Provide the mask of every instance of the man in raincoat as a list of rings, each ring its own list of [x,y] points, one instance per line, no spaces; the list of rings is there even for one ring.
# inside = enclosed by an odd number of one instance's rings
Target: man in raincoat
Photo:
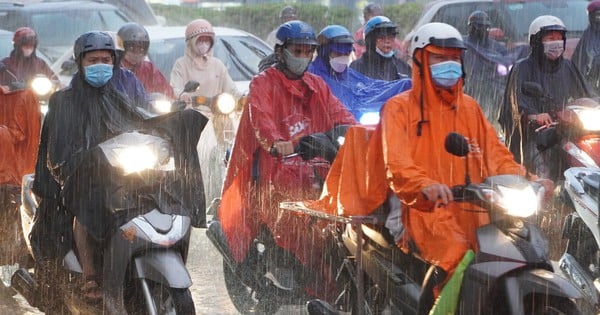
[[[419,28],[411,41],[413,88],[390,99],[383,107],[380,126],[386,176],[392,190],[402,201],[402,221],[406,227],[407,235],[399,245],[404,250],[410,250],[409,241],[414,244],[421,257],[438,267],[431,279],[427,282],[420,300],[419,314],[426,314],[434,302],[432,291],[446,280],[447,275],[452,273],[468,249],[477,249],[475,230],[488,222],[488,214],[461,210],[466,205],[454,202],[450,188],[455,185],[464,185],[468,168],[472,182],[481,182],[487,177],[500,174],[513,174],[526,175],[525,169],[515,162],[511,154],[499,141],[493,128],[474,99],[462,92],[463,87],[462,54],[465,47],[460,33],[452,26],[442,23],[429,23]],[[470,150],[467,158],[454,156],[444,150],[445,137],[452,132],[460,133],[468,139]]]
[[[379,111],[384,102],[393,96],[409,88],[411,82],[407,79],[388,81],[372,79],[349,67],[354,40],[347,29],[339,25],[330,25],[321,30],[317,37],[318,43],[317,56],[309,66],[308,71],[318,75],[325,80],[332,92],[352,113],[361,124],[377,124],[379,116]]]
[[[593,0],[595,1],[590,1],[587,7],[589,26],[586,28],[578,42],[571,59],[581,72],[596,89],[600,89],[600,62],[600,58],[596,59],[597,56],[600,55],[600,0]]]
[[[330,91],[325,82],[317,76],[306,71],[315,50],[317,42],[312,27],[301,21],[291,21],[281,25],[277,34],[276,54],[278,61],[276,65],[263,71],[252,80],[247,104],[242,115],[228,169],[219,211],[219,220],[229,245],[234,260],[241,264],[245,262],[251,242],[257,235],[260,226],[266,225],[280,247],[291,252],[305,266],[312,270],[313,279],[307,279],[306,284],[314,294],[329,290],[332,277],[323,267],[323,242],[319,242],[318,232],[311,230],[309,225],[299,217],[279,209],[279,201],[317,199],[321,191],[320,181],[326,174],[329,167],[325,165],[315,166],[299,157],[281,158],[294,152],[294,146],[301,137],[317,132],[325,132],[337,125],[357,123],[352,115]],[[277,152],[282,156],[272,156],[269,152]]]
[[[517,62],[513,67],[510,72],[499,121],[504,131],[506,142],[516,161],[525,165],[529,171],[541,177],[556,180],[561,178],[565,163],[559,144],[541,151],[537,147],[537,134],[535,130],[541,126],[550,125],[554,119],[551,115],[553,112],[563,110],[564,106],[575,99],[593,97],[593,91],[588,85],[584,78],[573,62],[563,57],[567,30],[563,22],[555,16],[545,15],[534,19],[529,28],[529,39],[531,51],[528,57]],[[541,98],[525,94],[523,87],[525,82],[538,83],[547,97]]]

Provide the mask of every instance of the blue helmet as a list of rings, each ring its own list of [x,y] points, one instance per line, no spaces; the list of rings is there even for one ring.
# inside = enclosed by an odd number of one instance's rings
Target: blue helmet
[[[345,27],[338,25],[329,25],[321,30],[317,37],[318,43],[321,45],[334,43],[339,44],[353,44],[354,40],[351,34]]]
[[[364,27],[364,38],[366,41],[370,34],[374,34],[381,30],[385,30],[389,33],[397,33],[397,25],[393,23],[390,19],[384,16],[375,16],[366,23]]]
[[[315,33],[312,27],[308,24],[302,21],[294,20],[281,24],[278,29],[276,33],[276,45],[299,44],[317,45]]]

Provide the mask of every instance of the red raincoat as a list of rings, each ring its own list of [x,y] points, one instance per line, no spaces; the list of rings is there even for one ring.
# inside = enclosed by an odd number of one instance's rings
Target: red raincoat
[[[40,135],[40,130],[41,120],[38,100],[32,91],[28,89],[5,94],[0,93],[0,153],[0,184],[7,184],[20,186],[22,178],[25,174],[33,173],[37,155],[37,151]]]
[[[124,57],[121,61],[121,65],[127,69],[133,72],[137,78],[142,84],[144,88],[147,93],[160,93],[165,95],[171,99],[175,99],[175,95],[172,88],[169,83],[164,77],[157,67],[155,67],[153,63],[145,60],[141,62],[138,66],[132,67]]]
[[[276,140],[297,141],[302,137],[317,132],[328,131],[336,125],[357,123],[352,115],[330,91],[325,82],[319,76],[306,72],[300,80],[288,80],[282,72],[273,67],[255,76],[250,85],[248,104],[244,109],[238,130],[228,170],[219,211],[219,218],[228,241],[235,260],[241,262],[245,259],[247,251],[261,224],[266,224],[274,236],[279,246],[292,252],[305,265],[318,264],[321,259],[320,243],[314,240],[310,227],[297,216],[279,209],[279,202],[318,198],[321,191],[312,165],[298,157],[286,159],[269,156],[269,149]],[[317,170],[323,178],[328,170],[328,166],[322,164]]]

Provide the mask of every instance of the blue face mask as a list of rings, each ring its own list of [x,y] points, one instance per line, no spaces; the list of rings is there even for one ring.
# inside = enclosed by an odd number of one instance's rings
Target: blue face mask
[[[394,56],[394,50],[390,50],[388,53],[384,53],[378,48],[376,48],[376,52],[383,57],[388,58],[392,58],[390,57]]]
[[[113,72],[113,65],[100,63],[92,65],[86,66],[84,68],[85,75],[85,79],[91,86],[95,87],[99,87],[103,86],[112,78]]]
[[[435,85],[442,88],[449,88],[455,85],[462,76],[462,67],[461,63],[454,61],[445,61],[430,66],[430,70],[432,79]]]

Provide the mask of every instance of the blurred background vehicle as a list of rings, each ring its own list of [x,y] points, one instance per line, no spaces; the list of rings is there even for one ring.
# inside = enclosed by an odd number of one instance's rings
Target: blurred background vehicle
[[[403,46],[404,54],[408,56],[409,43],[414,31],[422,25],[431,22],[442,22],[455,26],[463,35],[467,35],[467,23],[469,15],[476,10],[484,11],[488,14],[491,21],[490,37],[502,42],[509,48],[519,45],[528,44],[528,29],[531,22],[540,15],[553,15],[559,17],[565,24],[568,30],[565,57],[570,58],[579,39],[588,24],[587,11],[588,0],[531,0],[527,1],[505,0],[437,0],[427,4],[424,8],[420,17],[410,32],[404,37]]]

